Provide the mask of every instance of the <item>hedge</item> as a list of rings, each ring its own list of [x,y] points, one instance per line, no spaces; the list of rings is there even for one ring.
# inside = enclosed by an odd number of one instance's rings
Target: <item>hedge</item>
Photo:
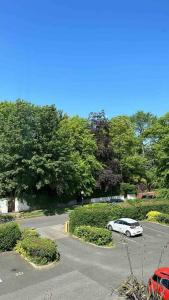
[[[30,232],[28,229],[27,233],[25,230],[21,239],[17,244],[15,248],[16,252],[24,256],[29,260],[34,263],[38,265],[44,265],[49,263],[55,261],[59,260],[60,256],[55,242],[51,240],[46,238],[42,238],[34,231]]]
[[[75,228],[81,226],[86,225],[97,227],[105,228],[108,221],[113,220],[124,217],[133,218],[131,219],[141,220],[146,219],[146,216],[149,211],[158,211],[163,212],[169,214],[169,202],[165,201],[150,200],[146,202],[139,202],[141,203],[136,202],[132,204],[127,203],[115,205],[107,204],[96,204],[79,207],[75,209],[71,212],[69,216],[70,232],[74,232]]]
[[[104,227],[111,218],[111,209],[112,205],[110,204],[95,204],[93,205],[87,205],[82,207],[78,207],[73,210],[70,214],[69,219],[69,231],[73,233],[75,228],[78,226],[85,225],[89,225],[95,227]]]
[[[156,221],[161,222],[167,224],[169,224],[169,215],[167,214],[161,214],[156,217]]]
[[[0,214],[0,225],[2,223],[11,222],[9,221],[14,221],[14,217],[11,215],[10,215],[6,214],[8,215]]]
[[[76,236],[84,240],[85,241],[95,244],[99,246],[107,246],[111,244],[112,242],[112,233],[106,229],[102,228],[93,227],[89,226],[80,226],[75,228],[74,233]]]
[[[157,190],[156,194],[157,192],[157,198],[159,198],[167,200],[169,199],[169,189],[164,188],[162,189]]]
[[[13,249],[17,242],[17,240],[19,240],[21,236],[21,232],[17,223],[11,222],[12,223],[2,224],[0,226],[0,251],[8,251]]]

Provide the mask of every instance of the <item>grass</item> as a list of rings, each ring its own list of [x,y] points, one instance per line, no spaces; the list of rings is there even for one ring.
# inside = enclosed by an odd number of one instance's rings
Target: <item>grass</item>
[[[74,206],[72,207],[56,208],[45,209],[37,210],[28,211],[16,213],[11,213],[14,217],[18,219],[21,218],[30,218],[46,216],[56,215],[59,214],[59,215],[64,213],[68,213],[74,209],[76,207]]]

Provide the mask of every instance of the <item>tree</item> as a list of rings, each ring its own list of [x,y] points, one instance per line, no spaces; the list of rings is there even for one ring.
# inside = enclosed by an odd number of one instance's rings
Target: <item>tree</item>
[[[114,189],[118,186],[121,181],[120,165],[119,162],[118,158],[116,157],[112,147],[111,139],[110,124],[109,120],[106,117],[104,111],[99,112],[101,113],[92,113],[89,115],[88,124],[89,122],[89,127],[95,138],[97,146],[96,157],[98,160],[102,165],[102,170],[96,173],[96,187],[101,190],[102,193],[107,192],[112,193],[113,189]]]
[[[1,195],[9,195],[13,196],[17,195],[21,195],[26,192],[31,193],[35,192],[51,182],[49,179],[51,175],[50,171],[54,166],[50,163],[53,159],[53,143],[52,138],[55,134],[58,124],[61,118],[61,113],[56,110],[54,106],[38,107],[21,100],[18,100],[14,103],[10,103],[4,102],[0,104],[0,191]]]
[[[162,187],[169,188],[169,113],[168,113],[164,115],[165,116],[159,118],[146,133],[148,138],[151,140],[151,148],[153,155],[155,169],[156,179],[156,183],[158,187]]]
[[[65,118],[60,124],[60,128],[58,132],[57,137],[60,143],[64,148],[69,149],[68,157],[66,157],[66,161],[72,164],[72,172],[68,172],[64,175],[63,181],[69,183],[68,190],[69,194],[79,194],[83,189],[85,196],[90,196],[96,184],[94,174],[103,168],[96,158],[95,155],[97,148],[93,135],[88,128],[88,124],[86,120],[79,117]],[[63,178],[63,173],[62,173],[60,178]]]

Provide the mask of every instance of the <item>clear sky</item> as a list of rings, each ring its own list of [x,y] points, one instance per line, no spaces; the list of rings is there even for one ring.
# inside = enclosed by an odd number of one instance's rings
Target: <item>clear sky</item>
[[[78,114],[82,116],[87,116],[89,112],[104,109],[109,117],[119,114],[131,114],[138,110],[150,111],[160,115],[169,110],[169,0],[54,0],[0,0],[0,99],[13,100],[17,98],[22,98],[36,104],[44,105],[54,103],[59,108],[72,115]]]

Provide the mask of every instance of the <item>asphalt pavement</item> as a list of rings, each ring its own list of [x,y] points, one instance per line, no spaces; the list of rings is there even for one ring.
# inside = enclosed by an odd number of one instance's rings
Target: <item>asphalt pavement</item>
[[[149,277],[158,266],[169,266],[168,246],[169,240],[169,227],[147,222],[142,222],[144,232],[143,236],[131,238],[127,238],[117,233],[113,232],[113,238],[115,242],[115,246],[110,249],[100,248],[83,242],[64,234],[63,225],[67,218],[67,214],[61,215],[23,220],[21,225],[37,228],[40,233],[57,241],[58,247],[61,254],[61,260],[54,268],[42,271],[34,269],[18,255],[11,253],[0,256],[0,300],[14,299],[19,300],[43,299],[72,300],[76,299],[93,300],[113,299],[112,293],[112,289],[116,289],[121,282],[132,272],[146,283]],[[131,265],[129,263],[129,257],[130,255]]]

